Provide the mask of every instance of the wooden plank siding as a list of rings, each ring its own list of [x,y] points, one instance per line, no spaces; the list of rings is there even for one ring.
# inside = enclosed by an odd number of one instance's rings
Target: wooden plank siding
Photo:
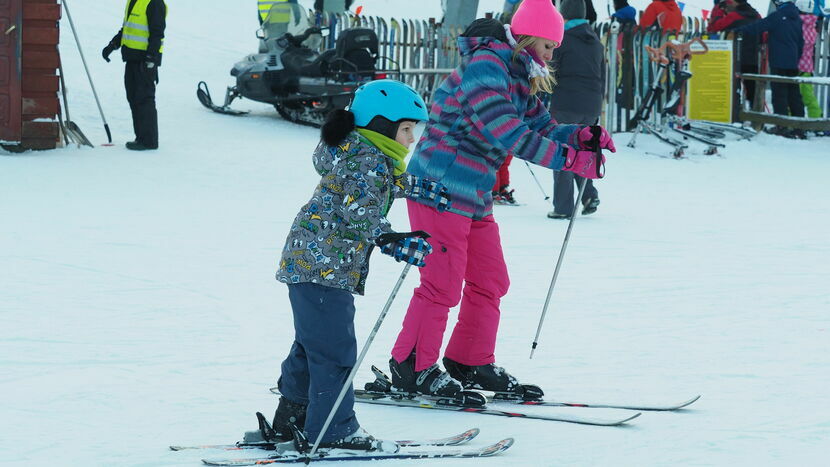
[[[58,93],[59,89],[59,78],[57,71],[59,60],[59,21],[61,17],[61,6],[57,0],[22,0],[23,22],[22,84],[23,146],[30,149],[46,149],[55,148],[59,142],[59,125],[58,121],[59,107]],[[47,119],[54,121],[43,121]]]

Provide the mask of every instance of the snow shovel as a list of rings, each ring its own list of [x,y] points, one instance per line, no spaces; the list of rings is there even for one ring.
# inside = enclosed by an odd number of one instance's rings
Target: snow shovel
[[[99,98],[86,62],[85,58],[69,9],[67,2],[65,0],[61,2],[66,13],[76,44],[94,97],[101,117],[108,141],[108,143],[103,146],[113,146],[112,137],[110,129],[105,117]]]
[[[83,133],[76,123],[70,120],[69,108],[63,70],[61,60],[59,54],[59,73],[60,83],[65,111],[66,120],[63,123],[65,133],[69,140],[78,145],[85,145],[93,148],[94,146]]]

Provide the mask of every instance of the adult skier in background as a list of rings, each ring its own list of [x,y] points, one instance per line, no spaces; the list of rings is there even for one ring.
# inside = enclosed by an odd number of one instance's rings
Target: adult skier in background
[[[760,14],[745,0],[723,0],[722,4],[725,12],[716,20],[711,21],[706,29],[710,32],[731,31],[761,19]],[[743,36],[741,40],[739,61],[741,73],[758,73],[759,69],[758,51],[759,45],[759,35],[748,34]],[[755,95],[755,80],[744,80],[743,84],[746,90],[746,98],[751,106]]]
[[[596,124],[601,114],[605,87],[605,51],[600,39],[588,23],[585,6],[582,0],[562,0],[560,10],[565,21],[563,44],[553,52],[552,64],[557,82],[551,97],[550,111],[553,119],[560,123],[588,125]],[[566,170],[553,170],[553,210],[546,215],[551,219],[569,219],[574,213],[574,185],[585,184],[580,201],[583,207],[581,213],[585,215],[595,213],[600,203],[598,192],[591,179],[582,177]]]
[[[496,171],[509,154],[551,169],[567,169],[587,174],[596,154],[589,150],[597,144],[590,127],[556,124],[536,94],[540,91],[550,92],[553,80],[546,64],[563,38],[563,19],[550,0],[523,0],[508,27],[493,19],[476,19],[458,39],[462,62],[434,93],[428,124],[408,166],[411,174],[442,182],[452,197],[453,207],[442,213],[423,199],[407,199],[411,229],[429,231],[434,251],[420,271],[420,285],[415,289],[389,362],[393,387],[402,391],[451,397],[463,402],[476,396],[463,388],[516,392],[534,389],[532,396],[541,396],[541,390],[520,384],[505,369],[496,366],[494,353],[500,313],[500,300],[508,290],[509,278],[500,243],[499,230],[492,213],[492,192]],[[449,311],[461,301],[459,316],[444,355],[445,372],[437,365]],[[611,136],[601,128],[599,147],[615,151]]]
[[[135,137],[134,141],[126,143],[126,147],[131,150],[152,150],[158,148],[158,120],[155,99],[156,85],[158,81],[158,69],[161,65],[166,25],[167,6],[163,0],[127,0],[126,8],[122,27],[102,51],[102,57],[109,63],[109,57],[116,49],[120,48],[125,67],[124,81],[127,98],[131,111]]]
[[[778,8],[766,17],[762,19],[735,29],[736,33],[758,36],[768,31],[768,54],[771,74],[782,76],[794,77],[799,75],[798,64],[803,52],[804,41],[799,10],[791,0],[780,0],[775,2]],[[804,108],[799,86],[795,83],[783,83],[771,82],[773,110],[775,114],[804,117]],[[770,132],[791,138],[804,138],[803,130],[776,126]]]
[[[357,353],[354,326],[354,294],[363,295],[371,251],[376,246],[396,260],[422,267],[431,249],[429,243],[419,236],[395,234],[386,217],[394,198],[413,196],[438,209],[449,207],[449,199],[440,185],[408,176],[404,159],[414,139],[413,132],[416,123],[427,119],[426,105],[414,89],[400,82],[386,79],[369,82],[357,89],[350,109],[333,111],[322,128],[322,140],[311,158],[321,178],[311,198],[300,210],[295,218],[285,243],[276,279],[287,284],[294,319],[295,339],[287,358],[283,361],[278,385],[281,395],[271,428],[260,433],[265,440],[278,442],[293,439],[288,423],[294,423],[311,440],[316,440],[356,360]],[[360,427],[353,409],[354,393],[350,390],[338,408],[331,424],[322,440],[321,447],[374,450],[379,442]]]

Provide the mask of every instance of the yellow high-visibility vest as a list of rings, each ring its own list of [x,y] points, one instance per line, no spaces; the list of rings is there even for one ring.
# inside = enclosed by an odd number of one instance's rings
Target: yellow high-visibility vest
[[[137,0],[134,5],[132,11],[129,10],[130,0],[127,0],[127,4],[125,10],[125,17],[122,29],[122,34],[121,45],[132,49],[146,51],[149,46],[149,23],[147,15],[147,8],[151,0]],[[162,42],[159,53],[163,52],[163,44],[164,40],[162,37]],[[167,11],[166,2],[165,4],[165,14]]]
[[[289,0],[258,0],[258,9],[261,21],[265,21],[268,16],[272,6],[282,3],[289,3]],[[285,8],[283,9],[275,10],[275,16],[271,17],[271,22],[284,23],[288,23],[290,20],[291,8]]]

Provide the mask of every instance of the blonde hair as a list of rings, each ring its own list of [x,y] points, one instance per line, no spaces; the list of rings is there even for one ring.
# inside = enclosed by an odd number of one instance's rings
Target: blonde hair
[[[530,78],[531,91],[531,95],[533,95],[540,91],[551,93],[556,83],[554,75],[554,71],[547,63],[545,66],[550,74],[544,77],[536,77]],[[517,45],[514,49],[512,59],[517,60],[522,51],[534,45],[540,39],[534,36],[520,35],[517,38]]]

